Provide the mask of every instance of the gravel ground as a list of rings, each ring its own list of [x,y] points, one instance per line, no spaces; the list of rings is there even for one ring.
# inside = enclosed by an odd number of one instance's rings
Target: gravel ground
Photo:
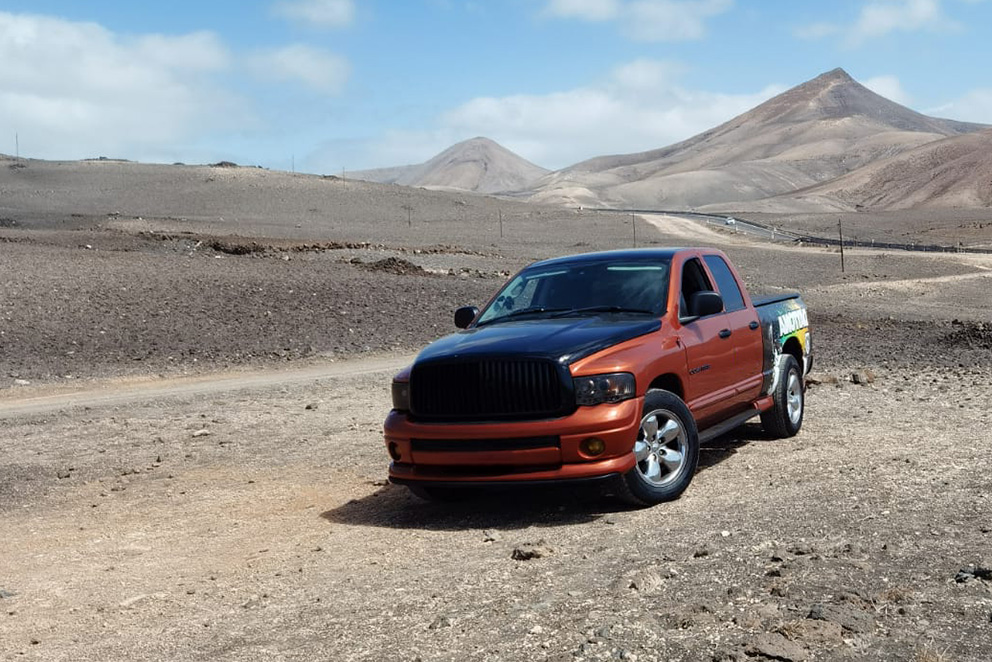
[[[757,291],[801,290],[811,307],[816,361],[802,434],[772,443],[753,425],[706,446],[694,483],[679,502],[633,511],[596,492],[543,491],[506,494],[453,505],[427,504],[386,483],[381,433],[391,370],[367,373],[449,330],[454,306],[485,301],[509,272],[538,257],[623,245],[632,227],[623,215],[519,215],[514,237],[474,236],[454,219],[390,234],[382,228],[293,229],[292,213],[274,222],[223,224],[141,219],[57,216],[6,210],[18,225],[0,228],[0,560],[0,659],[309,660],[986,660],[992,647],[992,518],[989,431],[992,417],[992,301],[986,296],[990,263],[978,257],[851,252],[843,274],[835,252],[746,243],[740,238],[677,224],[656,229],[638,220],[638,243],[723,245]],[[78,390],[117,398],[111,404],[52,407],[11,415],[12,406]],[[281,371],[336,366],[335,376],[283,379]],[[173,384],[169,395],[148,395],[137,384]],[[234,380],[204,391],[218,370]]]
[[[853,362],[822,332],[823,359],[810,392],[805,430],[793,440],[770,442],[751,426],[705,447],[696,480],[681,500],[665,506],[632,511],[594,492],[525,492],[448,506],[423,503],[385,482],[380,426],[388,401],[388,372],[341,377],[292,386],[135,402],[131,405],[23,416],[5,422],[0,501],[6,533],[0,542],[3,659],[185,659],[660,660],[680,659],[985,660],[992,644],[992,584],[987,575],[992,518],[987,475],[992,379],[988,364],[964,368],[906,360],[887,366],[859,357]]]

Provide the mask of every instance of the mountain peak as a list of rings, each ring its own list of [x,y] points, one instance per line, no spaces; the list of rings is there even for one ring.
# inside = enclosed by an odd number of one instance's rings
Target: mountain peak
[[[861,118],[881,127],[905,131],[925,132],[944,135],[951,135],[975,129],[925,116],[877,94],[857,81],[841,68],[835,68],[784,92],[729,122],[730,127],[756,123],[764,125],[809,121],[833,121],[855,118]]]
[[[844,69],[836,68],[787,90],[729,121],[674,145],[634,154],[598,157],[579,163],[542,183],[542,199],[554,199],[556,189],[564,199],[575,199],[575,191],[613,207],[656,208],[696,207],[769,198],[814,185],[845,174],[864,165],[945,137],[976,131],[985,127],[926,116],[885,98],[857,82]]]
[[[412,186],[449,188],[486,193],[521,190],[548,171],[526,160],[489,138],[478,136],[454,144],[424,163],[416,165],[352,173],[356,178]]]
[[[438,156],[472,152],[481,153],[496,151],[497,152],[510,152],[503,146],[491,139],[483,136],[478,136],[454,144],[442,151]]]
[[[854,78],[849,75],[843,68],[837,67],[816,77],[812,80],[820,80],[836,82],[856,82]]]

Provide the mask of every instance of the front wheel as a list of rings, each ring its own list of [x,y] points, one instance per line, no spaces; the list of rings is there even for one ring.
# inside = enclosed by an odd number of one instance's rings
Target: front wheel
[[[791,437],[798,433],[802,425],[804,410],[804,390],[800,367],[794,356],[783,353],[779,363],[774,390],[772,394],[774,403],[771,409],[761,414],[761,421],[764,431],[774,438],[784,438]]]
[[[618,480],[618,497],[633,505],[648,506],[677,499],[691,482],[698,464],[699,444],[696,424],[687,406],[677,395],[668,391],[653,389],[646,394],[642,418],[633,450],[637,461],[634,467]]]

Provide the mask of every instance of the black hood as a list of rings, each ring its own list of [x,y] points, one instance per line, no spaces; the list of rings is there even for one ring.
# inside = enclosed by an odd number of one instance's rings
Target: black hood
[[[486,325],[469,329],[441,338],[424,349],[417,357],[416,362],[428,362],[499,356],[532,357],[548,358],[566,365],[606,348],[659,329],[662,322],[656,318],[607,316],[524,320]]]

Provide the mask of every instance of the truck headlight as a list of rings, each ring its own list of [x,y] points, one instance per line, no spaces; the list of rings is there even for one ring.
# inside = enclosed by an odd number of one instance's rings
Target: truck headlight
[[[393,409],[401,411],[409,411],[410,407],[410,382],[392,381],[392,403]]]
[[[619,402],[634,397],[636,393],[635,380],[634,375],[629,373],[610,373],[606,374],[578,377],[573,378],[576,404],[582,406]]]

